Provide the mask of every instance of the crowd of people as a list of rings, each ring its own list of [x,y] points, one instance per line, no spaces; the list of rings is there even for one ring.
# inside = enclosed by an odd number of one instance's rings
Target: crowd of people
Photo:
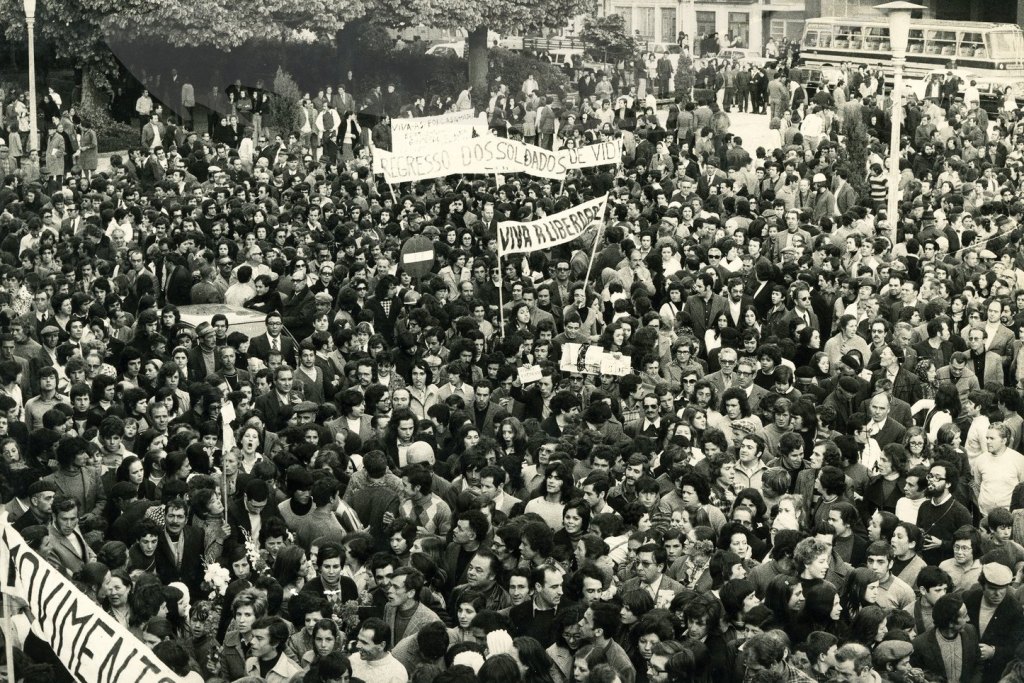
[[[887,95],[850,79],[808,97],[779,70],[766,89],[776,143],[751,150],[730,130],[729,103],[681,98],[664,119],[627,90],[608,89],[569,101],[525,84],[494,83],[488,107],[493,132],[556,147],[621,137],[621,163],[571,172],[563,182],[519,175],[447,177],[388,188],[372,171],[373,150],[388,146],[387,115],[369,131],[355,130],[328,91],[307,99],[320,127],[261,133],[250,109],[224,112],[247,132],[229,140],[181,127],[170,137],[160,107],[149,109],[140,146],[102,172],[56,166],[41,179],[0,158],[0,501],[27,543],[186,680],[402,683],[808,683],[1001,682],[1024,676],[1024,458],[1021,454],[1024,309],[1021,179],[1024,145],[1008,123],[954,97],[908,103],[897,216],[885,216]],[[549,251],[497,258],[497,222],[536,220],[607,194],[604,224]],[[73,680],[47,643],[23,629],[14,650],[15,681]],[[402,266],[401,246],[415,235],[432,239],[436,258],[428,275],[416,278]],[[592,345],[631,364],[627,374],[590,373],[579,355]],[[399,99],[389,87],[375,96],[396,115],[422,115],[427,97]],[[517,130],[503,113],[516,101],[533,103],[539,126]],[[852,168],[846,134],[866,129],[867,168]],[[192,304],[231,304],[196,324],[184,320]],[[257,311],[259,335],[238,330],[239,310]],[[463,106],[469,89],[440,109]]]

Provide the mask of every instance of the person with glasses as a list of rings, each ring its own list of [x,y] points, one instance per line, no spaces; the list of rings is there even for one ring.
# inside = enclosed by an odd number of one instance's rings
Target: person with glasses
[[[734,386],[737,382],[737,376],[735,370],[738,359],[738,354],[736,350],[732,348],[726,347],[721,350],[718,357],[720,368],[719,370],[708,375],[704,379],[710,383],[715,389],[716,395],[721,395],[725,390]]]
[[[734,386],[743,391],[746,395],[748,406],[760,406],[762,400],[768,393],[765,389],[755,384],[756,362],[753,358],[745,357],[737,362],[736,367],[736,382]],[[760,420],[758,419],[757,429],[760,429]]]
[[[781,339],[788,339],[793,338],[794,331],[797,332],[807,326],[820,331],[822,328],[817,315],[813,309],[810,287],[805,282],[799,281],[792,286],[790,293],[794,306],[782,315],[774,315],[770,312],[767,320],[771,321],[769,326],[772,332]]]
[[[955,490],[960,480],[960,474],[958,466],[947,460],[936,460],[928,470],[926,495],[927,499],[918,509],[917,524],[923,535],[921,554],[928,564],[938,566],[942,561],[953,557],[953,540],[955,532],[965,525],[971,525],[973,521],[972,515],[966,507],[952,495],[951,491]]]

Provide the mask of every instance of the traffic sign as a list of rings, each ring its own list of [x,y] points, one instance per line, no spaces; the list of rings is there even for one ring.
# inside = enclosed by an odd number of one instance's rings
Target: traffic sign
[[[400,262],[404,270],[412,276],[417,278],[422,277],[429,273],[434,265],[435,257],[433,242],[426,237],[419,235],[411,238],[403,246],[400,257]]]

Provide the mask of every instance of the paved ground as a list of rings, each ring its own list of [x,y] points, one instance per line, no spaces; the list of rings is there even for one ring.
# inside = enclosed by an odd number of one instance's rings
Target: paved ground
[[[769,117],[765,115],[758,115],[746,113],[730,112],[729,114],[731,125],[729,131],[743,139],[743,146],[752,156],[757,147],[763,146],[767,151],[771,152],[769,129]],[[667,118],[667,108],[659,108],[659,117],[663,124]]]

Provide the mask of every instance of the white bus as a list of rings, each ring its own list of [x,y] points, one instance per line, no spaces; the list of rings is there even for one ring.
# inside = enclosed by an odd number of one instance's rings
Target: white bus
[[[993,92],[1011,84],[1018,93],[1024,85],[1024,30],[1014,24],[923,19],[912,19],[910,28],[904,73],[910,78],[924,78],[940,69],[947,69],[968,72],[977,77],[979,88]],[[845,64],[880,67],[891,76],[891,50],[887,18],[880,17],[827,17],[807,20],[801,44],[800,61],[807,66],[818,68],[827,73]]]

